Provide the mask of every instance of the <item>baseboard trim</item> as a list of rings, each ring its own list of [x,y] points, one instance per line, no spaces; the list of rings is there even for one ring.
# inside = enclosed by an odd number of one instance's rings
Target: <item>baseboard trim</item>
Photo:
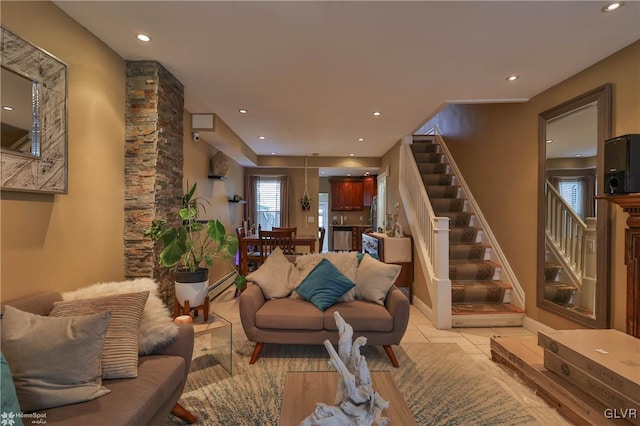
[[[525,316],[523,322],[523,327],[527,330],[532,332],[536,334],[540,331],[547,332],[552,332],[556,331],[556,330],[536,320],[531,318],[532,317]]]
[[[416,296],[414,295],[412,298],[412,304],[433,323],[433,312],[432,308],[427,305],[426,303]]]

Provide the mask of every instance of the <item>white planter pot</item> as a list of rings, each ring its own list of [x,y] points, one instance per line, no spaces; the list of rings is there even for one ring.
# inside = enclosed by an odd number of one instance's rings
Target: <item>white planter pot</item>
[[[175,282],[175,292],[176,298],[179,304],[184,307],[185,300],[188,300],[190,307],[195,307],[203,305],[208,295],[208,279],[205,281],[190,283],[185,283]]]

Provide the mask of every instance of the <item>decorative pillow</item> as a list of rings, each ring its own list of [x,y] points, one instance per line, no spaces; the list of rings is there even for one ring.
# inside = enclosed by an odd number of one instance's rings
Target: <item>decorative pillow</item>
[[[377,303],[384,306],[384,301],[390,288],[394,283],[401,271],[401,265],[387,264],[379,261],[366,254],[358,267],[356,283],[356,298],[362,299]]]
[[[295,283],[295,266],[287,258],[283,253],[279,246],[267,257],[265,261],[258,269],[247,276],[245,280],[253,282],[260,286],[264,295],[268,299],[281,298],[289,296]]]
[[[361,262],[365,255],[366,254],[370,255],[373,258],[377,260],[379,260],[379,258],[378,254],[374,253],[366,253],[358,252],[357,255],[357,263],[359,266]]]
[[[322,259],[318,264],[303,280],[295,289],[296,293],[306,300],[312,303],[319,309],[323,311],[333,304],[343,295],[355,286],[354,282],[344,276],[328,259]]]
[[[107,394],[110,390],[102,386],[100,359],[111,315],[108,311],[85,316],[47,317],[21,311],[10,306],[5,306],[2,321],[2,350],[10,366],[21,410],[32,411],[91,400]],[[4,401],[6,381],[3,374],[2,395]]]
[[[0,368],[1,372],[0,381],[0,398],[1,396],[0,412],[2,416],[0,424],[6,424],[18,426],[19,425],[24,425],[20,416],[21,412],[18,400],[15,387],[9,366],[6,361],[4,355],[0,353]]]
[[[55,302],[49,316],[60,317],[79,315],[85,315],[103,311],[111,311],[111,322],[107,331],[101,358],[102,372],[102,379],[130,378],[138,376],[138,340],[139,328],[145,305],[149,292],[140,292],[89,299],[83,299],[72,301]]]
[[[118,294],[134,293],[148,291],[149,296],[145,305],[139,332],[139,353],[143,355],[151,353],[156,349],[165,345],[172,341],[178,335],[178,326],[173,321],[171,313],[164,304],[158,293],[158,284],[149,278],[137,278],[137,279],[118,282],[97,283],[74,291],[62,293],[63,300],[67,301],[100,297]]]
[[[322,259],[327,259],[346,277],[355,283],[358,265],[357,252],[331,252],[333,253],[311,254],[304,255],[296,258],[296,266],[298,273],[298,280],[294,287],[300,284],[306,276],[319,264]],[[349,302],[355,300],[355,287],[350,290],[340,297],[339,302]],[[295,292],[293,296],[295,297]]]

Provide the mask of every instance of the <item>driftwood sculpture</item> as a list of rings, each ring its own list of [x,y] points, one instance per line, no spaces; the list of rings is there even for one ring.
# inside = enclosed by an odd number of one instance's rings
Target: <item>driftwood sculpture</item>
[[[342,379],[338,384],[335,401],[333,407],[323,403],[318,403],[314,412],[301,422],[299,426],[367,426],[372,425],[385,426],[390,420],[382,415],[382,410],[389,408],[389,402],[383,399],[372,387],[371,377],[366,360],[360,352],[361,347],[366,344],[366,338],[361,336],[353,340],[353,328],[335,311],[334,316],[339,332],[338,353],[328,339],[323,342],[330,355],[329,363],[335,367]]]

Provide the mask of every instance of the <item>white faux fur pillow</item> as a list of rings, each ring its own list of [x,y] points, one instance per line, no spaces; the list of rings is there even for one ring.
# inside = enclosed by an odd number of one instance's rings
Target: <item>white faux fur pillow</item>
[[[118,282],[98,283],[73,291],[62,293],[63,300],[68,301],[73,300],[94,298],[117,294],[134,293],[145,291],[149,291],[149,296],[146,302],[139,330],[139,353],[143,355],[151,353],[155,349],[173,340],[178,335],[178,327],[173,321],[171,314],[162,301],[158,294],[158,285],[151,278],[139,278],[132,280]]]
[[[357,252],[330,252],[332,253],[311,254],[300,256],[296,258],[296,265],[298,273],[297,281],[293,287],[297,287],[302,281],[315,267],[324,257],[328,260],[346,277],[355,283],[358,267]],[[355,300],[356,296],[356,291],[354,287],[343,295],[337,302],[349,302]]]
[[[295,275],[295,267],[283,253],[279,246],[265,259],[265,261],[257,270],[246,276],[247,281],[256,283],[261,289],[264,295],[268,299],[288,297],[294,287],[292,284],[296,282]]]

